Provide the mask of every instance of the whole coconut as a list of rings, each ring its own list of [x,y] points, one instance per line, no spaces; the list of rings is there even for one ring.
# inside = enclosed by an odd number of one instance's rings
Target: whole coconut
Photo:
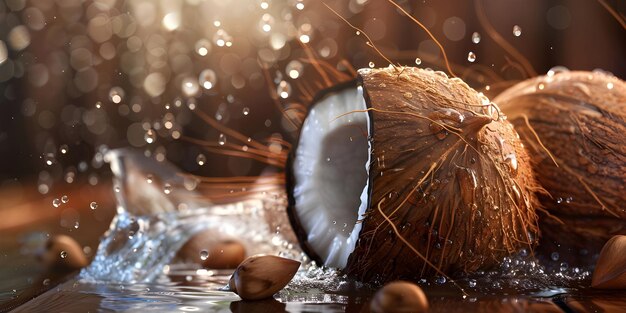
[[[494,101],[501,107],[515,127],[531,155],[531,162],[539,183],[547,191],[538,195],[548,214],[539,221],[543,236],[540,244],[542,249],[556,257],[578,263],[592,261],[591,254],[599,251],[607,240],[613,236],[626,233],[626,83],[616,77],[600,72],[564,71],[556,73],[552,71],[546,75],[521,82],[502,93]]]
[[[529,164],[528,156],[513,127],[490,101],[458,78],[448,78],[444,73],[414,68],[391,68],[359,70],[358,87],[350,85],[339,86],[316,98],[303,125],[298,143],[287,166],[288,176],[289,212],[292,224],[305,251],[319,263],[340,268],[361,280],[380,283],[398,279],[416,280],[421,277],[474,271],[495,266],[505,257],[523,248],[532,249],[537,237],[535,183]]]

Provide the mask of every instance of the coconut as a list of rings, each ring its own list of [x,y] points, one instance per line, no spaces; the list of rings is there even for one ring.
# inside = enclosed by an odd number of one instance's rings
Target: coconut
[[[556,73],[552,71],[546,75],[521,82],[507,90],[494,99],[515,126],[529,152],[537,180],[548,193],[540,194],[539,199],[549,214],[539,220],[543,236],[539,246],[548,254],[559,253],[561,261],[569,255],[568,261],[579,263],[589,262],[593,259],[584,255],[597,253],[612,236],[626,233],[626,135],[626,83],[613,76],[598,72],[564,71]]]
[[[318,95],[311,106],[287,165],[288,211],[291,223],[305,252],[319,264],[338,268],[364,281],[381,283],[397,279],[414,280],[423,277],[476,271],[494,266],[503,258],[523,248],[532,248],[538,234],[535,211],[536,199],[532,191],[536,185],[529,166],[528,156],[512,126],[493,103],[458,78],[448,78],[445,73],[415,68],[390,68],[381,69],[361,69],[357,82],[334,87]]]

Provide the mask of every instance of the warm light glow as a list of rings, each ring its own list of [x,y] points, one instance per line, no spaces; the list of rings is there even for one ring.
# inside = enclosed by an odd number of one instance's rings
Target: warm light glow
[[[178,13],[172,12],[167,14],[163,17],[162,23],[165,28],[170,31],[172,31],[176,29],[180,26],[181,21],[180,16]]]

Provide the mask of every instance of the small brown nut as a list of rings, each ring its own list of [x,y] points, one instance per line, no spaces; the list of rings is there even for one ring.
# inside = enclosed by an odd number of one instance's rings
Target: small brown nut
[[[202,263],[203,266],[207,268],[218,269],[230,269],[235,268],[242,262],[243,262],[246,256],[246,252],[244,246],[240,242],[232,240],[225,241],[219,242],[211,246],[208,251],[208,256]]]
[[[421,312],[426,312],[429,306],[428,301],[424,293],[420,287],[412,283],[403,281],[395,281],[386,285],[376,292],[371,302],[370,308],[373,313],[405,313],[412,312],[416,313]]]
[[[180,249],[177,254],[178,258],[186,262],[200,263],[203,267],[215,269],[231,269],[235,268],[245,259],[246,255],[245,247],[241,242],[227,238],[224,235],[213,230],[207,230],[199,233],[190,238]]]
[[[617,235],[608,240],[602,249],[592,277],[592,281],[591,285],[593,288],[604,289],[626,289],[626,236],[622,235]]]
[[[248,258],[241,263],[235,271],[229,283],[230,289],[235,292],[244,300],[256,300],[269,298],[288,284],[296,273],[301,262],[276,256],[266,255],[256,255]]]
[[[49,270],[61,272],[68,272],[80,269],[88,265],[88,261],[80,245],[71,237],[64,235],[55,235],[49,239],[45,246],[45,250],[41,256],[42,261]]]

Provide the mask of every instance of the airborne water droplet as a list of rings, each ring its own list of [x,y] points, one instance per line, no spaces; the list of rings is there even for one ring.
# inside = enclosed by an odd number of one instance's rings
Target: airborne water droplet
[[[290,77],[293,79],[296,79],[301,76],[301,74],[303,71],[303,67],[302,63],[296,60],[293,60],[288,63],[285,69],[285,71],[288,75]]]
[[[476,287],[477,283],[475,279],[470,279],[469,282],[469,287],[473,288]]]
[[[66,251],[61,251],[60,253],[60,257],[63,259],[65,259],[67,256],[68,255]]]
[[[558,252],[553,252],[551,255],[551,259],[554,261],[558,261],[560,256]]]
[[[415,60],[415,64],[418,65],[419,65],[423,62],[422,61],[420,58],[416,58]]]
[[[154,142],[156,138],[156,134],[155,133],[152,129],[148,129],[145,134],[144,138],[147,143],[150,144]]]
[[[203,88],[208,90],[213,88],[217,81],[217,77],[214,71],[210,69],[205,69],[199,74],[199,78],[198,80],[200,84],[201,84]]]
[[[197,164],[201,166],[205,164],[206,162],[206,156],[203,154],[198,154],[198,155],[196,159]]]
[[[58,208],[61,204],[61,200],[57,198],[54,198],[52,202],[53,206]]]
[[[481,37],[479,33],[478,32],[474,32],[472,35],[472,41],[474,44],[478,44],[481,40]]]
[[[475,62],[476,58],[476,57],[475,53],[470,51],[468,54],[467,59],[470,62]]]
[[[277,93],[280,97],[284,99],[288,98],[291,93],[291,85],[287,82],[283,80],[283,81],[280,82],[277,87]]]
[[[522,30],[520,26],[518,25],[514,25],[513,30],[513,34],[516,38],[517,37],[521,36],[522,32]]]
[[[247,115],[246,116],[250,113],[250,109],[248,107],[244,107],[242,110],[243,115]]]
[[[371,61],[370,60],[369,65],[370,68],[374,68],[375,67],[375,63]]]
[[[56,160],[55,161],[55,157],[53,153],[46,153],[44,157],[44,162],[45,160],[46,165],[50,166],[54,164]]]
[[[164,185],[164,189],[163,189],[165,194],[170,194],[172,190],[172,188],[170,184],[169,183],[165,183]]]
[[[209,255],[208,251],[204,250],[203,249],[200,253],[200,259],[204,261],[204,260],[208,259]]]
[[[218,140],[218,144],[221,146],[225,145],[225,144],[227,140],[225,135],[224,134],[220,134]]]
[[[67,195],[63,195],[61,198],[61,202],[64,203],[68,203],[69,201],[69,199]]]
[[[146,182],[150,184],[153,182],[153,175],[150,174],[146,176]]]
[[[92,210],[96,210],[98,206],[98,205],[95,201],[90,203],[90,207]]]
[[[66,154],[67,153],[69,149],[67,145],[64,144],[60,146],[60,151],[62,154]]]

